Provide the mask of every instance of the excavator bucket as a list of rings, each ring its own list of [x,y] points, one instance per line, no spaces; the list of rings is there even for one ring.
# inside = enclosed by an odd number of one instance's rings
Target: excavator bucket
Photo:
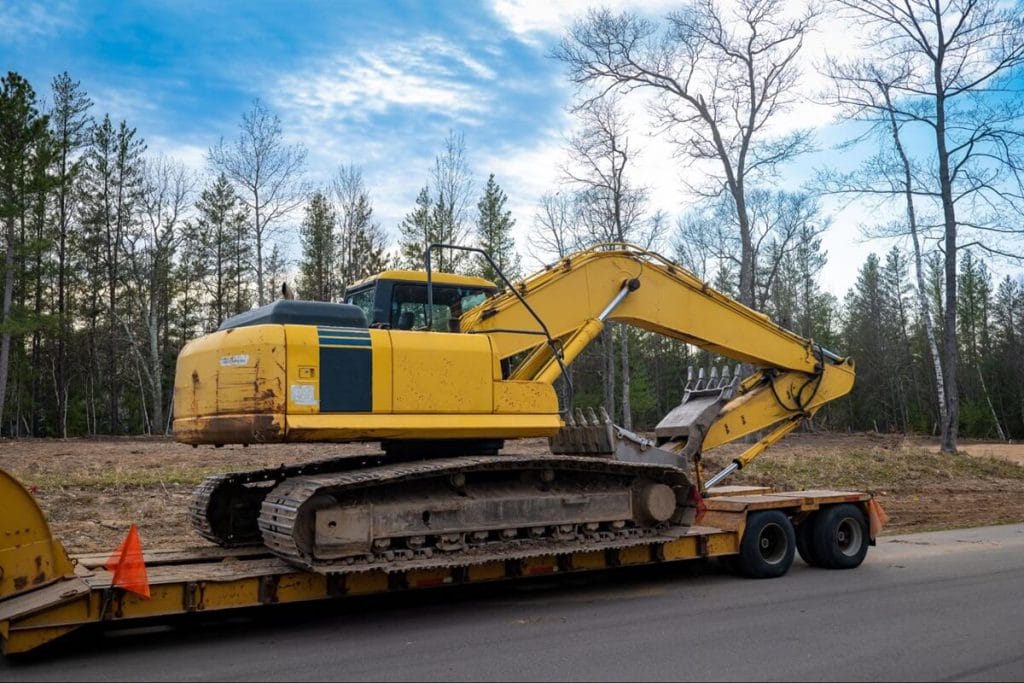
[[[693,446],[685,450],[689,452],[698,448],[711,424],[718,415],[722,406],[734,397],[741,380],[741,368],[738,364],[733,372],[725,365],[720,372],[715,366],[707,375],[702,367],[695,376],[693,368],[688,368],[688,377],[681,403],[664,417],[655,428],[655,433],[659,443],[667,441],[685,441]]]
[[[691,462],[677,453],[658,448],[656,443],[613,423],[606,410],[601,406],[599,419],[593,409],[588,409],[589,417],[577,407],[575,417],[571,413],[567,413],[565,426],[555,435],[549,438],[549,447],[552,453],[561,454],[606,457],[622,462],[646,463],[672,466],[687,470]]]
[[[0,512],[0,601],[53,582],[64,576],[73,574],[74,570],[62,544],[52,536],[45,517],[31,494],[12,476],[0,469],[0,499],[3,503]]]

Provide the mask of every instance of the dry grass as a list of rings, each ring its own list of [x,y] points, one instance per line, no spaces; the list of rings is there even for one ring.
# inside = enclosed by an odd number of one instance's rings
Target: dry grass
[[[139,524],[147,548],[173,547],[203,543],[188,528],[187,511],[193,487],[205,477],[215,473],[267,467],[372,451],[376,445],[336,444],[208,448],[193,449],[166,439],[93,439],[0,441],[0,466],[33,489],[56,534],[74,551],[103,551],[117,546],[131,522]],[[977,453],[998,452],[1002,457],[938,455],[934,444],[926,440],[876,435],[793,434],[726,482],[765,485],[780,489],[826,488],[869,491],[877,495],[890,515],[889,533],[1024,521],[1024,466],[1024,446],[975,444],[967,451]],[[706,471],[712,474],[744,450],[742,446],[727,446],[705,456]],[[508,443],[509,452],[547,452],[546,440],[530,439]]]

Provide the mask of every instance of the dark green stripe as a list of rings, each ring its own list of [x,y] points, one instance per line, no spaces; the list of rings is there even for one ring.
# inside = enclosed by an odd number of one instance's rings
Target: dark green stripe
[[[320,346],[320,412],[368,412],[372,410],[372,348],[354,349],[336,348]]]

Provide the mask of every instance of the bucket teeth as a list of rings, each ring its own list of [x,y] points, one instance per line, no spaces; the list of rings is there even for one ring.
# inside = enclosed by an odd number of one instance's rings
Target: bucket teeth
[[[613,423],[607,411],[603,405],[599,407],[599,411],[601,419],[601,423],[607,425]]]
[[[586,418],[581,408],[577,407],[576,410],[576,421],[578,426],[586,426],[588,423]]]
[[[588,409],[590,421],[591,426],[598,426],[601,424],[597,417],[597,416],[592,407]]]

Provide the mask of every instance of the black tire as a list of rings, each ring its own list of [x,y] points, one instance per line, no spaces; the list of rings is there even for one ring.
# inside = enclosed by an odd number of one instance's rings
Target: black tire
[[[741,541],[738,559],[738,569],[745,576],[752,578],[774,578],[784,575],[790,567],[795,556],[796,536],[792,523],[783,512],[776,510],[767,510],[752,513],[748,516],[746,528]]]
[[[814,554],[822,567],[833,569],[851,569],[861,565],[866,555],[869,543],[868,525],[864,513],[858,506],[851,504],[839,504],[821,509],[813,526],[812,546]]]
[[[799,555],[807,565],[814,567],[820,566],[821,564],[814,550],[813,534],[817,518],[817,513],[812,513],[796,526],[796,548]]]

